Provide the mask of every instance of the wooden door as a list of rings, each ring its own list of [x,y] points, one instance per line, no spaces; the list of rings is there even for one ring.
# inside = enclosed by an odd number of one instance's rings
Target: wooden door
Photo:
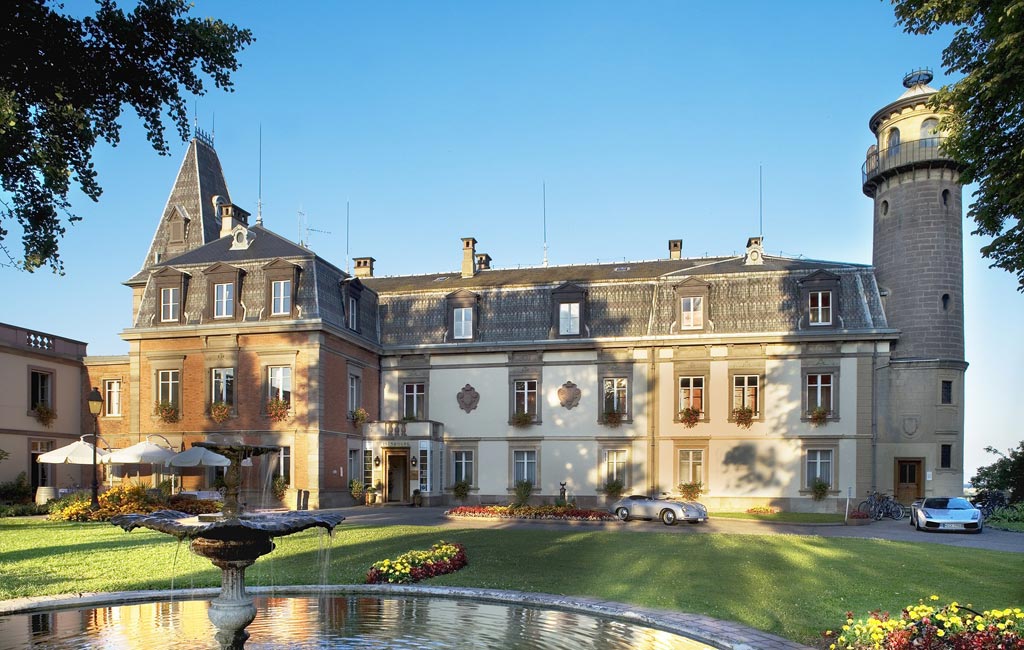
[[[919,459],[896,459],[896,484],[895,497],[900,503],[908,506],[923,495],[923,462]]]

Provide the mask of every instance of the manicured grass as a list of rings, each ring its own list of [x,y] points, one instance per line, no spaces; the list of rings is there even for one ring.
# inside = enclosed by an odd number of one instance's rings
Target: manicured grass
[[[688,535],[647,531],[550,529],[543,527],[467,529],[398,526],[378,528],[342,525],[335,533],[327,573],[327,584],[362,583],[369,566],[375,561],[430,546],[440,540],[464,544],[470,564],[456,573],[432,579],[427,584],[483,587],[599,597],[646,606],[700,613],[739,622],[805,643],[814,643],[822,630],[839,626],[848,610],[861,615],[873,609],[896,611],[932,594],[982,609],[1024,606],[1024,563],[1020,554],[965,549],[935,544],[806,536]],[[125,533],[111,525],[0,519],[0,598],[63,593],[168,588],[174,574],[176,587],[216,586],[218,571],[167,536],[148,531]],[[277,549],[248,570],[249,585],[318,584],[322,538],[314,530],[277,540]]]
[[[1024,533],[1024,522],[1004,522],[1000,522],[986,523],[986,527],[991,528]]]
[[[840,523],[844,521],[844,517],[840,514],[781,512],[773,514],[753,514],[742,512],[711,512],[708,517],[715,518],[740,519],[792,523]]]

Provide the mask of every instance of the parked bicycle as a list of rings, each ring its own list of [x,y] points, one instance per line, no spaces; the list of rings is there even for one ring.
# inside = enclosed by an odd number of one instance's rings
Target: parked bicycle
[[[988,518],[999,509],[1009,505],[1005,494],[999,491],[985,491],[980,493],[972,500],[975,506],[981,511],[984,518]]]
[[[904,519],[906,512],[905,507],[896,500],[893,496],[882,494],[876,491],[868,491],[867,495],[868,499],[859,503],[857,509],[875,520],[879,520],[886,516],[896,520]]]

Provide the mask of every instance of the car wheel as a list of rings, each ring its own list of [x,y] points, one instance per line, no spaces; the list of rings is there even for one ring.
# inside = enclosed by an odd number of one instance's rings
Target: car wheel
[[[914,525],[916,530],[919,531],[926,530],[920,525],[920,521],[919,520],[915,520]]]
[[[615,512],[616,516],[621,521],[628,521],[629,517],[629,510],[623,507],[619,507]]]
[[[979,527],[973,531],[971,531],[975,534],[979,534],[982,533],[983,529],[983,524],[979,524]]]
[[[673,510],[669,509],[664,509],[661,514],[661,520],[663,524],[670,526],[675,524],[677,520],[676,514]]]

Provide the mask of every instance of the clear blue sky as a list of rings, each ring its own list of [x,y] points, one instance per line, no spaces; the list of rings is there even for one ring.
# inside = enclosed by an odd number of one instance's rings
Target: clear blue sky
[[[459,269],[462,237],[474,236],[497,268],[539,264],[542,258],[542,183],[547,187],[547,234],[551,264],[664,258],[668,239],[683,238],[684,256],[730,254],[758,232],[759,164],[763,169],[763,230],[768,253],[865,263],[871,262],[872,202],[860,192],[860,168],[872,137],[866,122],[874,111],[901,95],[903,74],[921,65],[936,69],[936,86],[949,80],[940,67],[949,32],[927,37],[902,34],[887,2],[508,2],[197,2],[192,15],[212,15],[252,29],[257,40],[242,56],[234,93],[213,92],[195,102],[201,128],[213,132],[234,202],[255,213],[258,193],[258,133],[262,123],[263,194],[265,226],[296,240],[300,206],[313,230],[309,245],[327,260],[346,267],[345,204],[351,202],[350,254],[375,257],[378,276]],[[121,283],[139,270],[186,147],[177,143],[170,158],[154,154],[132,114],[128,114],[119,147],[99,146],[95,160],[104,194],[98,204],[76,196],[75,208],[85,220],[70,228],[62,246],[67,276],[0,269],[9,299],[0,310],[0,320],[88,342],[93,356],[128,352],[117,333],[130,325],[131,295]],[[982,261],[976,237],[965,241],[967,336],[966,476],[994,459],[983,446],[1009,447],[1022,438],[1009,396],[1018,387],[1024,356],[1009,329],[1024,319],[1024,302],[1012,277]],[[14,227],[5,243],[16,249],[20,235]],[[71,10],[88,11],[91,4],[74,0]]]

